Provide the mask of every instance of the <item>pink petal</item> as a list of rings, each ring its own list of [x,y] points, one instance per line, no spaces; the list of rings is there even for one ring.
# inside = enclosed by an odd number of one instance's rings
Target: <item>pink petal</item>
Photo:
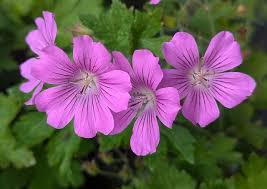
[[[37,59],[33,58],[31,58],[27,60],[20,65],[20,74],[25,78],[30,80],[34,80],[36,79],[32,76],[31,71],[32,65],[34,65]]]
[[[118,113],[113,113],[114,121],[114,128],[110,134],[111,135],[119,134],[120,133],[125,129],[127,128],[127,127],[131,122],[137,113],[138,112],[133,109],[129,109],[122,111]]]
[[[217,72],[221,72],[229,70],[236,67],[242,63],[242,56],[239,44],[235,40],[231,32],[224,31],[217,34],[217,35],[213,37],[204,56],[204,62],[206,67]]]
[[[157,107],[157,115],[161,121],[164,125],[170,128],[172,127],[173,122],[175,119],[179,110],[181,109],[180,102],[180,98],[178,92],[175,88],[171,87],[166,87],[168,88],[162,88],[156,91]]]
[[[74,37],[73,40],[73,58],[76,64],[77,64],[82,68],[87,69],[90,65],[91,64],[90,53],[89,53],[92,48],[92,45],[93,41],[90,36],[84,35],[82,36]]]
[[[39,30],[34,30],[30,32],[29,33],[26,37],[26,42],[29,46],[30,48],[34,53],[39,55],[41,53],[42,49],[43,49],[48,46],[48,45],[44,38]]]
[[[34,105],[35,103],[35,98],[41,91],[43,87],[44,83],[39,81],[38,84],[39,84],[34,91],[31,98],[27,101],[26,100],[25,105]]]
[[[126,72],[131,75],[133,71],[131,65],[128,60],[121,52],[117,51],[113,51],[112,53],[113,59],[113,69],[117,70],[121,70]]]
[[[53,87],[46,90],[45,90],[35,97],[35,102],[36,106],[39,111],[44,111],[46,112],[48,116],[47,123],[53,127],[57,129],[60,129],[64,127],[70,122],[74,115],[77,102],[78,102],[77,94],[79,93],[76,88],[71,85],[60,85],[62,86]]]
[[[156,117],[156,113],[148,110],[149,111],[144,111],[137,119],[134,125],[133,132],[130,142],[131,148],[134,153],[139,156],[144,156],[156,152],[156,149],[159,143],[160,137],[159,129]]]
[[[155,5],[159,3],[161,1],[159,0],[150,0],[150,4]]]
[[[75,69],[75,65],[71,63],[71,62],[67,55],[64,51],[59,48],[55,46],[51,46],[44,49],[40,56],[40,60],[39,58],[32,67],[32,75],[36,78],[46,83],[53,84],[61,84],[68,83],[73,77],[77,69]]]
[[[159,88],[170,87],[175,87],[178,91],[181,99],[183,99],[189,92],[190,87],[191,89],[191,85],[188,78],[187,74],[182,72],[182,71],[174,69],[164,69],[163,72],[163,78],[159,86]]]
[[[28,93],[32,91],[40,82],[39,80],[30,80],[26,82],[25,82],[20,85],[20,90],[25,93]]]
[[[251,96],[256,86],[254,79],[247,75],[242,73],[236,72],[225,72],[227,73],[222,73],[215,76],[216,77],[212,80],[212,84],[210,89],[213,96],[224,106],[228,108],[232,108],[237,105],[239,104],[250,96]]]
[[[110,110],[106,105],[105,103],[100,100],[99,96],[95,95],[92,95],[82,99],[79,106],[76,114],[75,115],[75,121],[74,125],[75,129],[75,132],[78,136],[86,138],[90,138],[94,137],[97,131],[98,131],[106,135],[107,135],[113,130],[114,126],[114,122],[112,114]]]
[[[57,32],[57,26],[54,17],[53,13],[46,11],[43,12],[43,17],[45,18],[39,18],[41,17],[36,18],[35,22],[37,26],[37,29],[32,31],[27,35],[26,40],[27,43],[30,47],[32,51],[39,55],[43,49],[51,45],[54,45]]]
[[[177,32],[174,36],[170,42],[165,42],[163,45],[163,54],[167,62],[171,65],[177,69],[181,71],[188,71],[196,65],[199,61],[199,54],[197,45],[193,36],[188,33],[184,32]]]
[[[129,75],[125,72],[118,70],[112,70],[114,71],[107,72],[103,74],[99,75],[99,80],[101,99],[103,99],[107,104],[110,109],[115,112],[119,112],[127,109],[130,96],[128,92],[131,90],[131,84]]]
[[[29,59],[20,65],[20,72],[23,77],[29,80],[29,81],[22,83],[20,87],[20,90],[25,93],[28,93],[34,89],[40,82],[40,81],[36,79],[32,76],[31,71],[32,66],[35,62],[37,60],[34,58],[30,58],[32,59]]]
[[[154,56],[149,50],[136,50],[133,55],[132,61],[133,65],[133,69],[135,74],[133,86],[135,83],[139,85],[144,85],[150,88],[155,90],[159,84],[163,77],[163,74],[159,64],[158,65],[159,59],[159,58]]]
[[[54,14],[48,11],[43,11],[44,23],[45,21],[44,30],[43,29],[42,33],[49,42],[49,44],[54,44],[56,38],[57,30],[57,26],[55,21]]]
[[[209,91],[199,89],[199,90],[196,89],[191,91],[186,98],[182,108],[182,112],[184,116],[188,119],[194,124],[198,124],[202,127],[206,126],[215,120],[219,117],[219,110],[215,100],[208,92]]]
[[[78,105],[74,120],[74,130],[77,135],[84,138],[92,138],[96,136],[97,131],[91,117],[92,117],[91,113],[90,100],[89,98],[81,98],[81,100]]]
[[[107,49],[105,48],[103,44],[93,42],[91,38],[86,35],[82,35],[84,36],[75,37],[73,40],[74,45],[73,54],[74,60],[80,67],[85,69],[86,70],[91,72],[100,74],[105,72],[110,69],[111,65],[111,56]]]

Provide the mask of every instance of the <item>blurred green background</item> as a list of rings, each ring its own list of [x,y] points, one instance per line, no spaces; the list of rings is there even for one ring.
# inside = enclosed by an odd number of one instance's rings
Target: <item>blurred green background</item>
[[[267,4],[265,0],[162,0],[158,6],[151,6],[144,0],[113,0],[74,0],[0,0],[0,189],[40,189],[79,188],[166,189],[267,189],[267,183],[267,41]],[[105,44],[111,50],[120,50],[129,57],[134,49],[143,48],[151,49],[161,60],[162,67],[166,67],[166,62],[162,59],[161,46],[162,42],[169,40],[176,31],[187,31],[194,35],[200,47],[200,52],[205,52],[210,39],[218,32],[224,30],[231,31],[241,45],[244,59],[243,64],[237,69],[254,77],[257,82],[257,87],[253,96],[237,107],[231,110],[221,108],[221,115],[219,119],[204,129],[197,128],[179,114],[172,130],[161,127],[161,141],[156,153],[143,158],[135,156],[129,148],[129,140],[131,133],[131,126],[121,135],[108,137],[101,135],[89,140],[80,139],[73,134],[73,129],[71,124],[62,130],[54,130],[46,124],[46,117],[44,113],[38,113],[35,108],[23,104],[30,95],[21,93],[17,88],[23,80],[19,73],[19,65],[28,58],[34,56],[30,51],[24,40],[28,32],[34,28],[34,18],[41,15],[42,10],[48,10],[55,13],[58,27],[57,45],[70,53],[72,48],[71,40],[73,35],[88,34]]]

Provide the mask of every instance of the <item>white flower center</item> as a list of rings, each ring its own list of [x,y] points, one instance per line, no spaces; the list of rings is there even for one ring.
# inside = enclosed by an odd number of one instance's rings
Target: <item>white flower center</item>
[[[155,94],[150,89],[142,88],[143,89],[135,90],[131,93],[131,95],[132,97],[129,103],[129,107],[135,108],[139,110],[139,111],[143,111],[144,109],[153,107],[155,105],[156,101]]]
[[[97,79],[95,75],[94,74],[82,71],[80,73],[76,75],[71,83],[76,84],[79,88],[81,96],[82,95],[87,94],[91,91],[94,91],[97,87]]]
[[[209,88],[210,86],[211,79],[212,79],[215,73],[214,72],[207,69],[203,66],[203,59],[201,59],[198,65],[190,72],[189,76],[191,83],[192,86],[199,87]]]

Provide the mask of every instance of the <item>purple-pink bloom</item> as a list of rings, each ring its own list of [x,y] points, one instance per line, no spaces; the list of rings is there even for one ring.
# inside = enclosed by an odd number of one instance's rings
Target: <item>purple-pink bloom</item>
[[[149,3],[153,5],[155,5],[159,3],[161,1],[159,0],[150,0],[150,2]]]
[[[60,129],[64,127],[74,118],[74,131],[78,136],[86,138],[91,138],[95,136],[98,131],[106,135],[110,133],[114,127],[114,122],[111,110],[114,112],[119,112],[127,109],[128,102],[130,98],[129,92],[131,89],[130,77],[127,73],[120,70],[114,70],[110,71],[111,63],[111,55],[101,43],[94,42],[90,37],[85,35],[73,38],[74,45],[73,50],[73,54],[74,64],[61,49],[55,46],[51,46],[44,49],[40,55],[40,59],[36,61],[32,68],[32,73],[34,77],[44,82],[55,86],[45,90],[36,96],[35,103],[38,110],[47,113],[47,123],[55,128]]]
[[[130,75],[133,88],[130,92],[131,98],[129,102],[128,109],[118,113],[114,113],[115,126],[111,134],[117,134],[123,131],[130,123],[137,114],[137,119],[134,124],[133,132],[130,143],[132,151],[138,155],[143,156],[154,153],[159,143],[160,138],[159,125],[158,127],[157,116],[165,126],[171,128],[173,123],[180,108],[179,97],[178,91],[174,87],[157,88],[163,77],[163,73],[158,63],[160,58],[154,56],[149,50],[136,50],[133,55],[132,60],[132,68],[131,66],[126,58],[119,52],[113,52],[114,64],[115,69],[120,69],[126,72]]]
[[[34,30],[29,33],[26,38],[26,43],[28,44],[30,48],[35,54],[39,55],[43,49],[49,46],[54,45],[55,45],[55,40],[57,32],[57,26],[54,17],[53,13],[47,11],[43,11],[43,18],[39,17],[35,19],[35,22],[38,28]],[[28,93],[35,89],[33,93],[32,98],[27,101],[25,104],[30,105],[34,104],[34,99],[37,94],[41,91],[44,83],[42,82],[41,82],[31,75],[31,68],[34,63],[36,60],[35,58],[31,58],[26,61],[20,65],[20,70],[21,74],[24,78],[28,80],[28,81],[24,83],[20,86],[20,90],[23,92]]]
[[[199,58],[199,54],[197,45],[194,39],[190,34],[183,32],[176,33],[170,42],[165,42],[163,46],[163,53],[167,62],[175,68],[164,70],[164,78],[160,86],[172,86],[177,88],[181,97],[185,99],[182,108],[182,114],[194,124],[198,124],[202,127],[204,127],[215,120],[219,117],[219,109],[216,100],[222,104],[225,108],[232,108],[240,103],[253,93],[256,85],[255,81],[248,75],[238,72],[225,72],[239,66],[242,62],[242,56],[239,44],[235,40],[233,36],[230,32],[224,31],[213,37],[207,49],[203,58]]]

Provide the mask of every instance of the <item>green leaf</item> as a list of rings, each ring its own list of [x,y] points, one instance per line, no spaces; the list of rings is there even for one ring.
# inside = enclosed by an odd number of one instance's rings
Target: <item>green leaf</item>
[[[195,139],[190,133],[187,129],[180,126],[175,125],[171,130],[167,129],[161,129],[162,133],[168,138],[170,145],[173,145],[175,149],[176,150],[180,152],[185,160],[192,164],[194,163],[194,154],[195,146],[194,148]]]
[[[201,136],[198,140],[196,147],[195,160],[196,164],[194,170],[195,175],[197,173],[199,177],[209,180],[210,179],[219,178],[217,177],[222,175],[222,171],[219,167],[219,165],[224,166],[222,165],[227,166],[235,165],[238,163],[242,162],[241,155],[240,153],[234,150],[236,146],[237,140],[233,138],[228,137],[221,133],[219,134],[213,134],[210,139],[210,137],[205,138],[207,137]]]
[[[119,147],[124,147],[128,148],[129,147],[129,143],[132,130],[132,128],[131,126],[127,126],[129,127],[124,131],[121,133],[117,135],[109,136],[101,136],[97,139],[99,139],[100,151],[102,152],[106,152],[111,150],[121,148]]]
[[[162,49],[162,44],[165,42],[170,40],[170,37],[168,36],[161,36],[163,37],[153,38],[143,38],[140,40],[140,44],[139,48],[145,48],[150,50],[157,56],[161,58],[163,58]]]
[[[133,15],[132,10],[128,10],[127,7],[118,0],[114,0],[110,9],[107,13],[103,13],[98,17],[93,17],[90,15],[81,15],[80,18],[83,24],[91,30],[93,31],[95,37],[104,42],[107,47],[112,50],[118,50],[123,52],[128,55],[130,48],[130,43],[129,45],[131,27],[133,19]]]
[[[81,171],[78,164],[73,161],[78,152],[80,147],[80,143],[81,139],[73,133],[72,127],[70,124],[68,127],[63,130],[57,132],[55,136],[52,137],[48,144],[47,149],[47,153],[48,161],[50,166],[54,166],[58,168],[58,171],[61,177],[62,183],[63,184],[67,185],[69,183],[74,186],[79,186],[82,182],[82,178]]]
[[[37,145],[41,143],[45,140],[50,137],[54,130],[46,124],[46,117],[43,113],[39,113],[33,112],[34,113],[29,113],[22,116],[20,118],[15,124],[13,127],[13,133],[14,131],[16,137],[19,142],[19,144],[23,146],[30,147]]]
[[[92,0],[57,0],[55,4],[54,6],[53,4],[54,11],[56,15],[56,19],[58,24],[59,32],[58,31],[57,41],[61,47],[62,46],[66,47],[70,46],[72,38],[71,27],[78,24],[79,22],[79,15],[88,13],[98,15],[101,11],[102,13],[101,1],[99,0],[98,1]]]
[[[20,170],[13,168],[10,168],[6,169],[0,173],[0,182],[1,188],[6,189],[17,189],[24,188],[28,181],[30,177],[30,173],[29,170]]]
[[[14,119],[20,108],[20,105],[16,103],[15,99],[14,98],[10,96],[6,96],[6,95],[0,93],[0,121],[1,119],[0,127],[4,127],[10,124],[10,122]]]
[[[224,180],[220,179],[215,179],[217,180],[210,180],[204,183],[203,182],[200,186],[200,189],[235,189],[235,183],[233,179],[228,179]]]
[[[17,148],[19,149],[14,149],[10,152],[9,157],[9,158],[17,168],[30,167],[36,164],[36,161],[34,156],[32,152],[26,148]]]
[[[157,168],[151,173],[149,177],[145,180],[140,181],[141,179],[137,181],[136,182],[135,184],[137,189],[163,189],[161,188],[168,189],[195,189],[196,184],[192,177],[183,170],[179,170],[174,166],[165,162],[161,162],[161,164],[158,164]]]
[[[247,161],[242,167],[242,174],[239,174],[236,178],[236,188],[239,189],[249,189],[254,188],[261,189],[265,189],[267,184],[267,179],[266,181],[267,175],[267,162],[265,158],[258,157],[257,155],[253,154],[249,157],[248,163]]]

